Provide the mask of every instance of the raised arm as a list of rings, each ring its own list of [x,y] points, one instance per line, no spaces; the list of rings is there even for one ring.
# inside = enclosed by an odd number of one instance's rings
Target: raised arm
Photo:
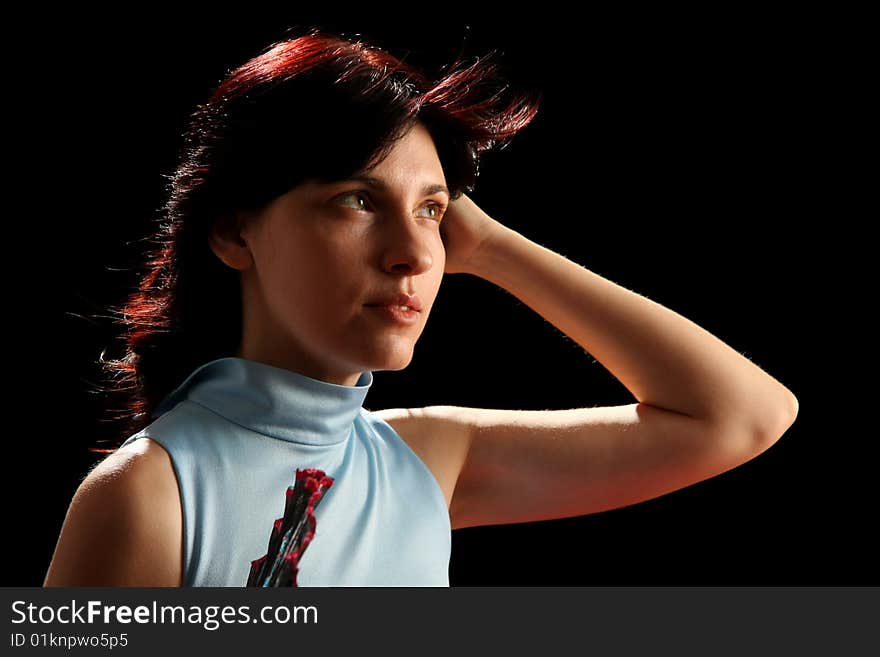
[[[453,527],[530,521],[588,514],[649,499],[722,473],[758,455],[784,434],[797,415],[798,401],[785,386],[703,328],[674,311],[617,284],[532,241],[488,216],[466,195],[451,203],[441,225],[447,250],[446,273],[471,273],[506,289],[582,346],[626,386],[638,402],[624,406],[545,411],[527,411],[440,406],[423,409],[389,409],[381,415],[413,438],[451,496],[450,511]]]
[[[466,194],[451,204],[444,221],[452,255],[446,269],[474,274],[506,289],[583,347],[613,374],[641,404],[698,419],[724,431],[747,432],[759,439],[775,440],[791,425],[797,413],[797,399],[785,386],[709,332],[673,310],[625,288],[540,245],[489,217]],[[468,243],[460,256],[458,243]]]

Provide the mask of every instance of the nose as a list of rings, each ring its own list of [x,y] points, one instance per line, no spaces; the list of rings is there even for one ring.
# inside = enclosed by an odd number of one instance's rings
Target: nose
[[[382,263],[383,269],[390,273],[414,276],[421,274],[429,270],[433,266],[434,260],[430,244],[432,236],[428,234],[428,228],[421,226],[417,220],[411,217],[401,217],[396,216],[388,218],[385,223],[385,238],[383,242]]]

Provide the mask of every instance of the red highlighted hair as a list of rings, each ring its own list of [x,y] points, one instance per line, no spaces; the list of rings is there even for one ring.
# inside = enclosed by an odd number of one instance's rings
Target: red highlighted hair
[[[520,94],[504,100],[508,88],[489,56],[442,67],[436,80],[370,43],[313,28],[270,45],[258,55],[230,72],[191,116],[176,168],[168,177],[167,198],[159,214],[155,232],[150,237],[137,289],[114,311],[121,329],[122,358],[99,361],[109,381],[106,391],[124,396],[113,420],[126,423],[119,433],[121,440],[147,426],[158,403],[203,362],[235,354],[241,339],[241,307],[238,272],[222,263],[208,246],[208,234],[216,221],[242,211],[258,210],[307,179],[340,180],[375,167],[418,120],[431,132],[452,198],[473,190],[479,171],[480,153],[503,147],[536,116],[541,95]]]

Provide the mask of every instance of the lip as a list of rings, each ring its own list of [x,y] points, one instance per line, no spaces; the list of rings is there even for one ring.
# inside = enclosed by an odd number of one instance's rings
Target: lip
[[[415,310],[403,310],[393,305],[367,305],[366,307],[376,311],[376,315],[386,321],[397,324],[404,325],[412,325],[418,323],[420,316],[420,312]]]
[[[405,326],[418,324],[423,306],[421,301],[417,295],[412,295],[397,291],[364,305],[376,311],[376,316],[390,323]],[[408,306],[410,310],[403,310],[396,306]]]
[[[417,295],[412,295],[404,293],[394,293],[376,300],[366,305],[370,307],[379,306],[392,306],[394,305],[407,306],[413,311],[420,313],[423,307],[421,301]]]

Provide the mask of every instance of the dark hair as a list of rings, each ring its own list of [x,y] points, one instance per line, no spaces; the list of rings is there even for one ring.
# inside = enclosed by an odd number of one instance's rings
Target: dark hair
[[[225,265],[208,246],[208,234],[216,221],[242,211],[258,210],[307,179],[342,180],[378,165],[417,121],[422,122],[432,136],[453,199],[473,190],[478,173],[480,153],[506,143],[535,117],[542,96],[519,95],[507,104],[500,101],[501,93],[509,87],[497,76],[497,66],[484,56],[467,65],[459,58],[435,81],[376,46],[311,26],[302,34],[276,42],[226,76],[204,104],[198,105],[190,120],[176,169],[168,176],[167,200],[161,209],[138,286],[123,305],[111,308],[123,330],[121,359],[98,359],[110,385],[106,391],[125,397],[113,421],[125,423],[120,432],[122,439],[146,427],[157,404],[200,364],[236,353],[241,337],[241,305],[238,271]],[[94,448],[95,453],[115,450]]]

